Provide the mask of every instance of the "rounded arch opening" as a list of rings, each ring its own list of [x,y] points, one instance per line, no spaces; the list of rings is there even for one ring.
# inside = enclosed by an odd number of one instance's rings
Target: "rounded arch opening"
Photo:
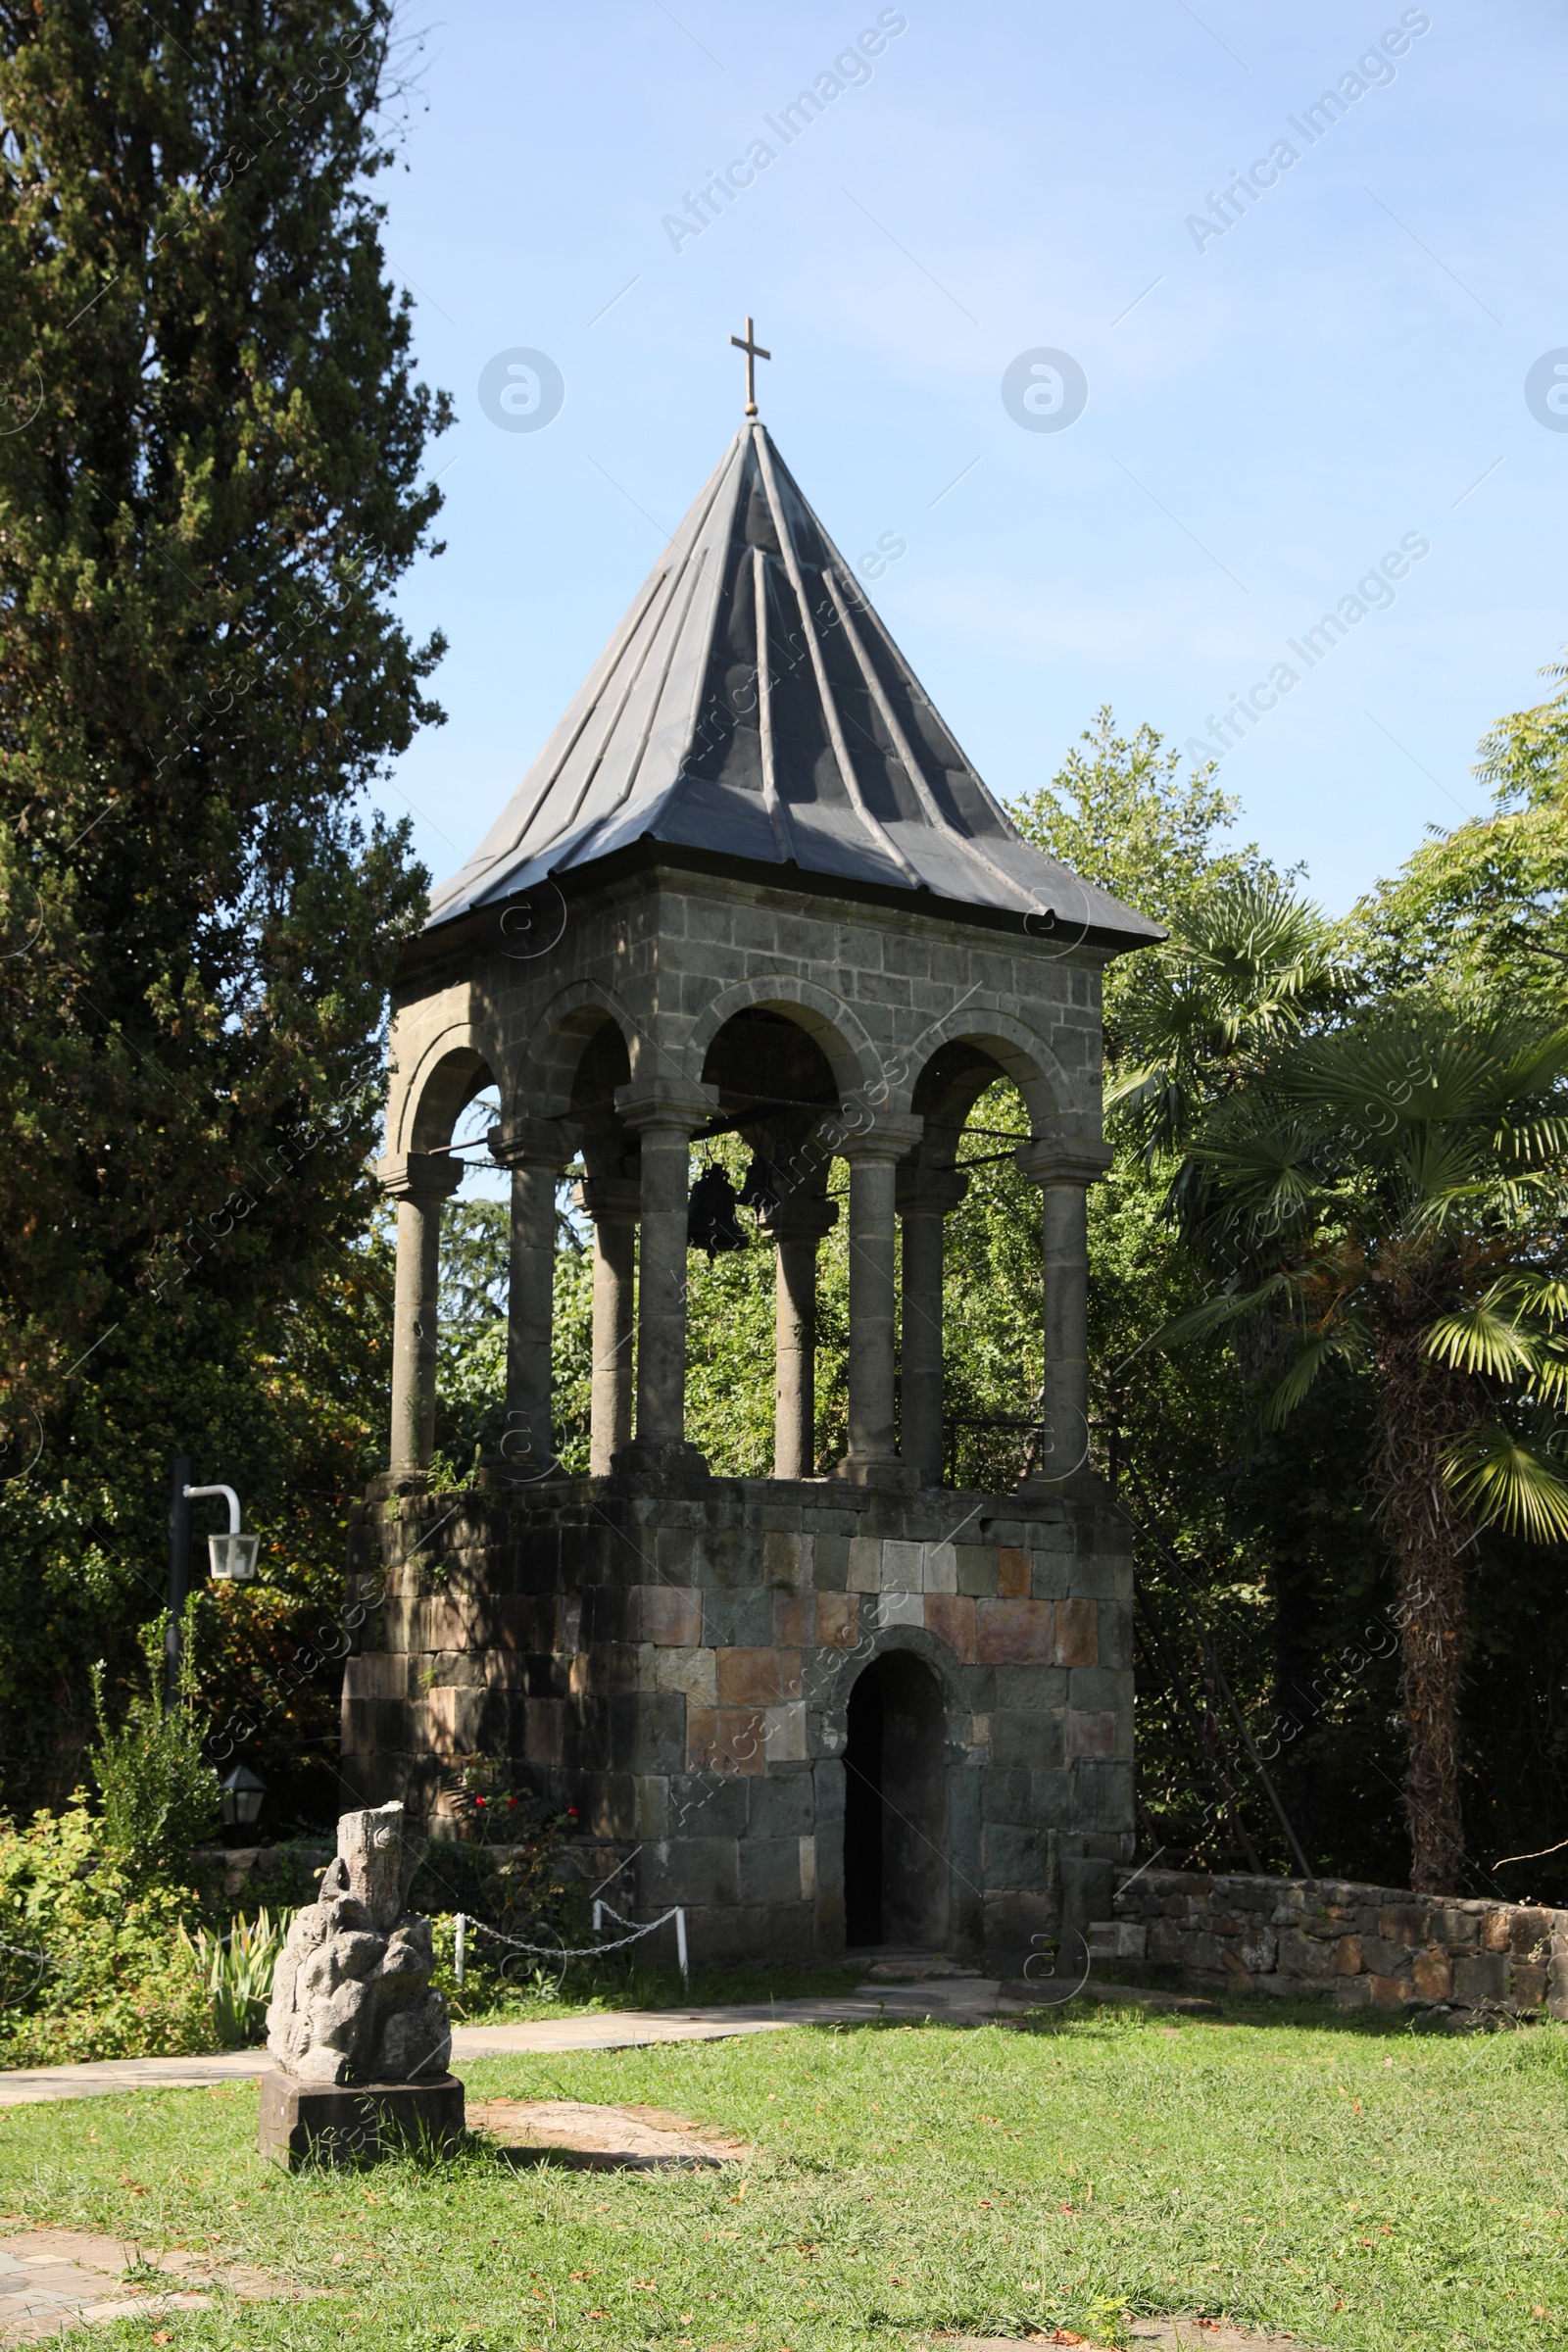
[[[606,1098],[631,1074],[633,1025],[606,991],[596,985],[579,984],[554,999],[534,1027],[514,1076],[516,1109],[537,1117],[565,1117],[597,1099],[590,1086]]]
[[[718,1088],[718,1108],[711,1130],[741,1132],[764,1159],[783,1155],[786,1145],[798,1155],[815,1126],[838,1107],[839,1092],[834,1066],[819,1037],[796,1008],[758,1004],[737,1011],[721,1024],[708,1046],[702,1068],[703,1082]]]
[[[1012,1163],[1017,1148],[1049,1126],[1059,1098],[1041,1068],[1004,1040],[983,1031],[941,1043],[917,1071],[911,1104],[924,1123],[920,1143],[901,1173],[901,1199],[910,1206],[935,1203],[944,1211],[939,1231],[906,1220],[901,1418],[904,1444],[930,1481],[962,1491],[1007,1492],[1040,1467],[1045,1441],[1040,1195]]]
[[[853,1012],[827,991],[807,980],[774,978],[764,982],[739,983],[720,992],[694,1024],[691,1044],[694,1057],[701,1054],[705,1063],[719,1040],[736,1021],[758,1013],[791,1025],[812,1042],[827,1066],[834,1107],[840,1098],[883,1077],[882,1059]]]
[[[850,1692],[845,1771],[844,1883],[847,1943],[854,1949],[880,1945],[934,1950],[946,1948],[950,1925],[950,1853],[946,1701],[939,1676],[927,1662],[909,1650],[893,1649],[868,1663]]]
[[[426,1153],[444,1152],[450,1147],[462,1116],[478,1097],[497,1086],[497,1078],[489,1057],[482,1051],[467,1045],[449,1049],[416,1074],[410,1106],[406,1105],[403,1118],[406,1152]]]

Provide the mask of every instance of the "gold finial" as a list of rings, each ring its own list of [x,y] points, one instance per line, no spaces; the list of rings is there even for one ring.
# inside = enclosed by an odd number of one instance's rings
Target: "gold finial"
[[[754,320],[749,316],[745,322],[745,338],[730,336],[730,344],[746,353],[746,396],[745,415],[750,418],[758,417],[759,412],[755,395],[755,363],[757,359],[770,360],[771,354],[755,343]]]

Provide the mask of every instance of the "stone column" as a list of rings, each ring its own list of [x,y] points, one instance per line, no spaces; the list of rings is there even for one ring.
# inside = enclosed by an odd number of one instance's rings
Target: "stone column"
[[[865,1132],[838,1143],[837,1152],[849,1162],[851,1177],[849,1231],[849,1447],[836,1474],[857,1484],[893,1486],[912,1491],[918,1482],[917,1472],[899,1458],[895,1428],[896,1165],[918,1140],[924,1122],[906,1115],[882,1113]]]
[[[392,1473],[408,1474],[427,1469],[433,1448],[436,1389],[440,1220],[442,1203],[458,1190],[464,1171],[461,1161],[441,1153],[408,1153],[381,1160],[374,1170],[386,1193],[397,1202],[397,1226],[390,1448]]]
[[[507,1468],[522,1480],[547,1476],[557,1469],[552,1427],[553,1285],[556,1250],[556,1195],[562,1172],[578,1148],[578,1132],[567,1121],[526,1117],[508,1120],[488,1133],[491,1156],[511,1169],[512,1183],[506,1431],[501,1446]]]
[[[640,1182],[629,1178],[591,1177],[576,1188],[577,1205],[594,1223],[594,1248],[590,1472],[595,1477],[609,1474],[613,1457],[631,1442],[632,1428],[635,1243],[640,1203]]]
[[[944,1369],[943,1298],[945,1219],[964,1200],[969,1179],[956,1169],[925,1166],[917,1162],[897,1170],[897,1208],[902,1221],[903,1306],[901,1363],[901,1431],[903,1459],[916,1471],[921,1486],[940,1486],[944,1468]]]
[[[816,1328],[816,1268],[819,1244],[838,1219],[838,1206],[819,1196],[798,1193],[784,1196],[760,1218],[761,1227],[776,1241],[775,1440],[773,1478],[800,1479],[811,1477],[814,1467],[814,1362]]]
[[[619,1455],[614,1466],[639,1473],[707,1477],[709,1467],[698,1449],[686,1442],[684,1421],[690,1138],[716,1107],[717,1090],[678,1077],[631,1082],[615,1091],[615,1106],[625,1124],[640,1136],[640,1258],[637,1304],[636,1425],[634,1440]]]
[[[1078,1131],[1032,1140],[1013,1155],[1020,1172],[1041,1186],[1043,1198],[1044,1350],[1043,1414],[1045,1437],[1041,1464],[1027,1485],[1054,1487],[1087,1466],[1089,1448],[1087,1189],[1106,1172],[1113,1156],[1109,1148]]]

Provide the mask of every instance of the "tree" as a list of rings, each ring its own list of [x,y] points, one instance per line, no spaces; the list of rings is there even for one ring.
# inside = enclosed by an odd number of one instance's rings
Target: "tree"
[[[1081,875],[1162,923],[1177,917],[1200,897],[1225,881],[1274,879],[1274,869],[1253,842],[1232,848],[1220,838],[1233,830],[1241,800],[1220,790],[1212,761],[1180,775],[1181,755],[1145,721],[1129,739],[1116,734],[1113,710],[1106,704],[1068,753],[1052,783],[1013,805],[1009,812],[1027,838]],[[1112,985],[1137,963],[1111,968]]]
[[[1402,1704],[1409,1746],[1404,1794],[1416,1890],[1452,1892],[1465,1856],[1459,1795],[1459,1697],[1466,1643],[1465,1555],[1492,1523],[1536,1543],[1568,1536],[1568,1493],[1551,1454],[1568,1433],[1560,1408],[1568,1389],[1568,1250],[1564,1250],[1562,1155],[1568,1139],[1568,1032],[1500,1010],[1470,1012],[1437,998],[1396,1001],[1325,1037],[1285,1039],[1256,1076],[1220,1102],[1197,1130],[1177,1196],[1184,1228],[1202,1264],[1222,1278],[1216,1294],[1167,1328],[1167,1347],[1225,1328],[1248,1334],[1254,1370],[1266,1381],[1265,1426],[1284,1424],[1329,1365],[1375,1374],[1373,1473],[1399,1590]]]
[[[1181,772],[1181,757],[1147,723],[1124,738],[1103,708],[1050,786],[1012,813],[1038,845],[1171,928],[1169,943],[1113,963],[1104,979],[1107,1129],[1117,1159],[1089,1201],[1092,1402],[1099,1431],[1116,1430],[1116,1456],[1140,1504],[1135,1545],[1142,1607],[1164,1618],[1164,1648],[1139,1621],[1139,1797],[1155,1841],[1225,1867],[1239,1856],[1226,1824],[1204,1823],[1213,1757],[1199,1754],[1192,1728],[1196,1710],[1209,1750],[1219,1738],[1203,1704],[1206,1662],[1164,1546],[1175,1554],[1258,1733],[1289,1718],[1297,1681],[1310,1682],[1363,1588],[1363,1565],[1337,1490],[1347,1449],[1342,1429],[1273,1442],[1298,1456],[1262,1478],[1247,1432],[1245,1384],[1233,1355],[1218,1339],[1173,1362],[1150,1347],[1155,1333],[1201,1298],[1199,1268],[1173,1242],[1165,1207],[1174,1145],[1200,1110],[1240,1079],[1273,1029],[1321,1002],[1329,963],[1327,929],[1253,844],[1230,841],[1241,803],[1219,789],[1211,766]],[[1038,1244],[1031,1200],[1006,1167],[980,1172],[949,1231],[973,1265],[977,1224],[998,1228],[953,1320],[959,1348],[949,1379],[969,1403],[986,1364],[1020,1360],[1012,1333],[1038,1331]],[[1324,1506],[1304,1530],[1281,1501],[1307,1482],[1324,1490]],[[1275,1858],[1273,1815],[1259,1793],[1250,1823],[1258,1846]],[[991,1411],[1019,1411],[1015,1384],[991,1384]],[[989,1350],[968,1344],[973,1322],[996,1334]],[[1300,1779],[1306,1741],[1293,1747],[1286,1769]],[[1348,1853],[1343,1822],[1323,1829]],[[1189,1696],[1170,1687],[1168,1655]],[[1101,1439],[1100,1463],[1111,1468],[1109,1438]],[[1005,1123],[998,1102],[984,1119]]]
[[[1168,941],[1139,959],[1123,996],[1118,1063],[1106,1092],[1106,1113],[1139,1143],[1151,1167],[1162,1156],[1182,1150],[1200,1113],[1242,1085],[1268,1048],[1333,1003],[1341,986],[1331,934],[1318,910],[1273,879],[1226,875],[1174,916]]]
[[[75,1559],[97,1628],[75,1629],[91,1657],[159,1591],[161,1495],[171,1439],[197,1439],[205,1373],[288,1351],[292,1303],[364,1242],[379,1091],[383,999],[399,941],[419,918],[424,879],[409,858],[407,830],[356,812],[363,788],[437,710],[421,691],[442,644],[412,645],[391,608],[392,587],[427,541],[439,495],[419,478],[424,442],[450,411],[410,377],[408,307],[386,285],[370,180],[390,155],[380,113],[393,88],[386,0],[175,0],[154,12],[122,0],[0,0],[0,372],[10,389],[0,441],[0,884],[9,951],[0,964],[0,1374],[10,1422],[0,1530],[12,1585],[35,1580],[40,1549]]]
[[[1494,812],[1426,841],[1396,878],[1362,900],[1348,929],[1368,993],[1419,986],[1441,971],[1447,985],[1466,994],[1529,1004],[1547,1018],[1559,1016],[1568,988],[1568,659],[1548,664],[1542,672],[1558,690],[1539,706],[1506,715],[1484,737],[1475,773],[1494,793]]]

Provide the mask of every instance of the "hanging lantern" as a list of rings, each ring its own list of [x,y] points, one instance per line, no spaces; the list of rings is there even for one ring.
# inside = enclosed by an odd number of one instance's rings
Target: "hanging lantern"
[[[258,1534],[241,1532],[239,1501],[234,1490],[224,1483],[205,1486],[184,1485],[182,1492],[185,1500],[214,1496],[223,1496],[228,1506],[229,1525],[227,1534],[209,1536],[209,1557],[213,1578],[221,1581],[250,1581],[255,1577],[261,1538]]]
[[[688,1222],[688,1247],[705,1250],[710,1261],[719,1252],[747,1248],[747,1238],[736,1217],[737,1195],[724,1169],[711,1164],[701,1173],[691,1190]]]

